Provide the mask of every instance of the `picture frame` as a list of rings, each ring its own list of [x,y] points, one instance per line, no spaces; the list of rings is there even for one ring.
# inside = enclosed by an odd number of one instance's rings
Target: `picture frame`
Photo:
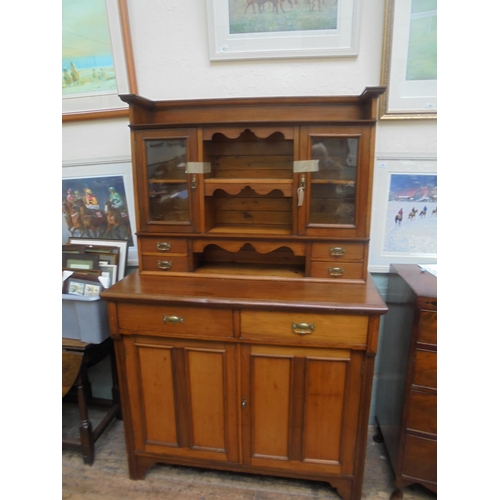
[[[380,97],[379,114],[380,119],[437,119],[437,0],[422,0],[418,1],[406,0],[386,0],[381,82],[388,90]]]
[[[103,288],[103,286],[98,277],[88,276],[76,273],[68,277],[65,281],[63,287],[63,294],[85,297],[94,297],[99,296]]]
[[[123,279],[126,274],[127,266],[128,244],[128,240],[114,240],[116,239],[109,240],[86,238],[78,238],[74,237],[70,238],[68,243],[73,244],[81,244],[89,246],[94,245],[98,246],[119,247],[120,251],[118,259],[117,281]],[[98,254],[86,254],[89,255],[94,255],[98,258]]]
[[[429,156],[411,155],[404,157],[397,155],[385,155],[377,158],[375,163],[372,214],[368,268],[369,272],[387,273],[391,264],[408,264],[437,265],[437,158]],[[402,208],[403,212],[401,220],[397,222],[396,217]],[[411,214],[416,207],[418,213]],[[424,207],[426,211],[422,214]]]
[[[86,233],[82,234],[78,232],[71,233],[68,229],[68,209],[66,201],[67,190],[69,187],[82,186],[87,180],[89,186],[97,180],[113,179],[117,177],[122,180],[124,191],[121,195],[125,197],[130,230],[128,235],[129,247],[127,253],[129,266],[138,266],[138,259],[136,229],[135,207],[132,164],[129,158],[116,157],[101,160],[85,161],[77,160],[64,163],[62,169],[62,244],[67,244],[71,237],[95,239],[95,235]],[[101,240],[107,240],[112,238],[103,236]],[[105,184],[109,188],[109,183]]]
[[[66,253],[62,252],[62,267],[73,270],[92,270],[99,269],[99,256],[96,254],[80,254]]]
[[[237,2],[230,0],[207,0],[207,14],[209,45],[209,56],[211,61],[220,61],[254,59],[322,57],[356,57],[359,49],[359,35],[361,0],[330,0],[326,4],[321,0],[297,3],[292,0],[262,3],[257,1]],[[287,16],[281,15],[285,9]],[[278,12],[272,12],[275,6]]]
[[[95,0],[99,3],[94,9],[100,12],[92,12],[93,2],[76,2],[72,0],[64,0],[62,25],[63,39],[63,73],[62,122],[128,116],[128,105],[119,99],[119,94],[130,93],[138,93],[135,72],[127,6],[127,0]],[[97,65],[104,61],[104,54],[95,54],[89,40],[96,38],[96,14],[100,14],[101,23],[99,31],[110,45],[110,50],[106,51],[106,60],[112,60],[106,69]],[[73,6],[86,9],[85,13],[77,12],[72,15],[70,11]],[[115,83],[112,88],[109,84],[100,83],[112,79],[114,74]],[[80,67],[70,66],[73,60],[80,62]],[[105,13],[102,8],[102,1],[105,5]],[[107,16],[107,34],[105,24]]]

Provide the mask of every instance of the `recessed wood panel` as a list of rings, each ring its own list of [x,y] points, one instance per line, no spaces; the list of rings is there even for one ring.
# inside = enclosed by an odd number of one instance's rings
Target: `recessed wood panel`
[[[172,347],[138,347],[139,369],[139,384],[142,397],[141,408],[143,415],[145,438],[146,443],[170,445],[168,446],[178,445],[176,417],[176,403],[174,395],[174,388],[172,366]]]
[[[307,359],[306,364],[306,378],[304,442],[304,459],[308,460],[339,461],[340,455],[342,420],[345,389],[346,363],[335,360]]]
[[[224,372],[224,351],[220,351],[208,349],[187,349],[187,374],[189,379],[190,397],[189,402],[191,410],[192,440],[192,446],[196,448],[204,448],[221,451],[226,450],[226,437],[225,398],[227,390],[225,385]]]
[[[252,415],[252,456],[286,459],[289,452],[288,448],[290,408],[290,383],[292,363],[292,358],[281,356],[261,356],[252,357],[251,377],[252,391],[251,401]]]

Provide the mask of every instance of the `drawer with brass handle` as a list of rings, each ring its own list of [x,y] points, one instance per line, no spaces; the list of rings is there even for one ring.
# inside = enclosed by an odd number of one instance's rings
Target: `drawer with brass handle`
[[[187,240],[184,238],[163,238],[141,237],[140,240],[140,249],[141,253],[154,253],[177,254],[187,255]]]
[[[314,261],[361,261],[364,259],[365,243],[341,243],[313,243],[311,258]]]
[[[358,263],[344,262],[336,264],[329,262],[311,262],[311,277],[315,278],[338,279],[357,279],[361,280],[363,277],[363,263]]]
[[[220,309],[180,306],[167,304],[163,305],[134,304],[120,303],[118,307],[119,328],[122,333],[167,334],[192,335],[216,337],[233,337],[233,317],[231,309]]]
[[[166,272],[170,271],[175,272],[188,272],[188,260],[187,256],[172,256],[146,255],[142,255],[142,270],[147,271],[162,271]]]
[[[294,343],[319,344],[366,344],[367,338],[368,318],[364,316],[305,313],[258,311],[243,311],[241,313],[241,337],[251,339],[286,340]]]

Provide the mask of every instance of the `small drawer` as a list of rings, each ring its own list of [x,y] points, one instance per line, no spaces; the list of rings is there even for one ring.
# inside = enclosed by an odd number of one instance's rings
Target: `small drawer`
[[[178,254],[187,254],[187,240],[182,238],[152,238],[140,237],[141,253],[163,253],[167,254],[171,253]]]
[[[432,351],[426,351],[417,349],[415,356],[415,363],[413,380],[413,384],[424,387],[437,388],[437,353]]]
[[[228,309],[201,308],[185,306],[169,305],[139,305],[124,303],[118,303],[118,318],[120,330],[125,330],[131,333],[177,335],[192,335],[218,337],[233,337],[233,318],[232,311]]]
[[[368,318],[363,316],[345,315],[327,315],[323,314],[255,311],[241,311],[241,338],[248,338],[266,340],[277,340],[297,343],[312,344],[316,343],[321,344],[350,344],[357,345],[367,343]]]
[[[362,261],[364,258],[365,245],[357,243],[313,243],[312,248],[312,260],[331,261]]]
[[[420,314],[419,326],[418,327],[417,342],[433,345],[437,345],[437,312],[433,311],[422,310]]]
[[[142,255],[142,271],[147,271],[179,272],[188,272],[188,257],[169,255],[162,256],[160,255]]]
[[[406,427],[411,430],[429,433],[432,434],[437,434],[437,394],[426,394],[416,391],[411,391],[410,393],[408,415]]]
[[[364,267],[363,263],[357,263],[341,262],[337,263],[329,262],[311,262],[311,277],[315,278],[336,279],[363,279],[363,273]]]

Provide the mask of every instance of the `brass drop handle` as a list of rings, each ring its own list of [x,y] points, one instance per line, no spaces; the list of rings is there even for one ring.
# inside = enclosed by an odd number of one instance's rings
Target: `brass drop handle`
[[[168,323],[176,324],[177,323],[184,323],[184,317],[172,316],[163,315],[163,321],[165,324]]]
[[[242,408],[246,408],[247,404],[247,402],[246,398],[242,398],[242,400],[241,404]]]
[[[158,268],[162,270],[168,270],[172,268],[173,264],[173,262],[171,261],[158,261]]]
[[[328,274],[333,277],[338,277],[343,275],[344,274],[344,270],[343,268],[335,267],[332,267],[328,268]]]
[[[333,256],[344,256],[346,251],[345,248],[339,247],[330,247],[329,252],[330,255]]]
[[[304,323],[292,323],[292,329],[293,333],[295,333],[301,335],[311,334],[315,329],[314,323],[310,324]]]
[[[165,242],[158,242],[156,246],[159,251],[163,252],[167,252],[171,250],[171,243]]]

